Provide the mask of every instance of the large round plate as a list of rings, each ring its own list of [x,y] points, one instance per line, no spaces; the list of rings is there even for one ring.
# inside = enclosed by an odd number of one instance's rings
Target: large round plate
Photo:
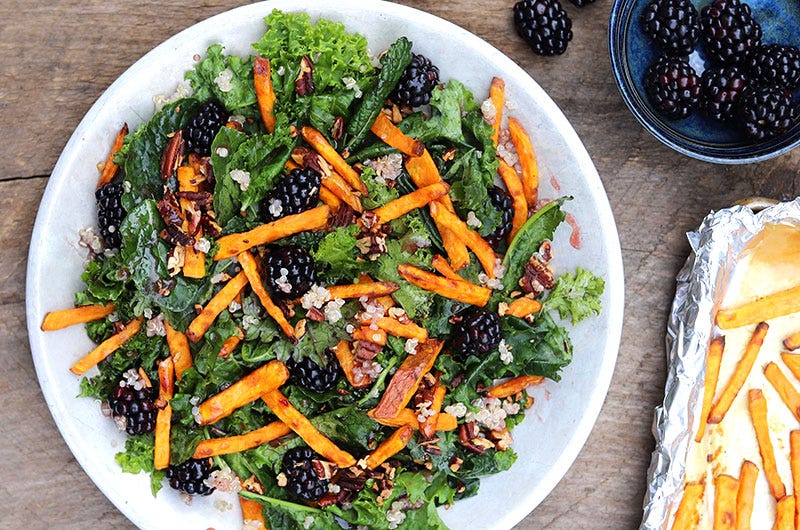
[[[519,459],[510,471],[485,479],[478,495],[441,512],[446,523],[453,528],[509,528],[522,519],[551,491],[573,462],[595,422],[610,383],[620,340],[623,305],[623,277],[620,247],[613,217],[600,179],[582,143],[560,110],[537,84],[511,60],[479,38],[446,21],[420,11],[387,2],[360,0],[332,0],[312,3],[293,0],[277,0],[245,6],[205,20],[167,40],[133,65],[93,105],[70,139],[56,165],[44,195],[33,232],[28,267],[27,300],[28,328],[33,356],[43,393],[56,423],[78,462],[101,490],[135,524],[144,528],[233,529],[242,527],[235,498],[218,495],[197,500],[189,507],[168,487],[153,498],[147,476],[121,473],[113,456],[124,447],[124,437],[90,399],[78,399],[79,379],[67,371],[72,362],[92,347],[81,326],[44,334],[39,329],[45,311],[72,306],[74,292],[81,289],[80,275],[86,259],[85,250],[78,246],[78,230],[95,224],[94,189],[97,177],[97,164],[106,158],[109,143],[124,121],[134,127],[153,114],[152,95],[172,93],[197,54],[203,54],[207,46],[221,41],[230,53],[250,54],[250,45],[264,33],[263,18],[273,9],[308,11],[311,16],[343,21],[349,29],[366,35],[372,50],[380,51],[402,34],[413,40],[415,51],[432,58],[440,66],[443,79],[458,78],[474,91],[478,100],[486,97],[491,76],[503,77],[514,113],[532,133],[542,173],[541,196],[549,199],[565,193],[575,197],[566,207],[582,231],[582,244],[578,250],[569,245],[570,227],[564,224],[556,234],[557,269],[589,268],[607,280],[602,313],[573,329],[575,357],[558,384],[550,382],[537,389],[537,400],[526,421],[513,432]],[[220,510],[220,500],[231,503],[232,511]]]

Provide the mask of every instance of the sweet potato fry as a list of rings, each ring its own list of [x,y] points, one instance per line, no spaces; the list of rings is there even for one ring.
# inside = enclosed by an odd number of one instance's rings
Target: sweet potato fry
[[[379,223],[386,223],[402,216],[416,209],[424,206],[441,197],[447,193],[449,189],[449,185],[443,181],[418,189],[389,202],[373,211],[376,216]]]
[[[795,515],[794,513],[795,528],[799,528],[800,520],[800,430],[794,430],[790,432],[790,463],[791,475],[794,487],[795,505]]]
[[[332,175],[324,176],[321,181],[321,189],[325,189],[342,202],[343,202],[356,212],[360,213],[363,212],[363,208],[360,197],[353,190],[337,173],[330,173]]]
[[[180,380],[184,371],[192,367],[193,362],[189,344],[187,337],[181,332],[176,330],[165,320],[164,322],[167,342],[174,366],[174,371],[178,380]]]
[[[140,330],[142,323],[142,318],[140,317],[128,323],[123,330],[107,339],[90,352],[76,362],[69,370],[77,375],[82,375],[107,357],[115,351],[125,342],[135,335]]]
[[[725,336],[718,336],[711,340],[706,359],[706,370],[704,384],[704,390],[700,421],[695,441],[699,443],[704,435],[706,429],[708,416],[710,412],[718,381],[721,361],[725,345]]]
[[[434,292],[444,297],[482,307],[487,304],[491,296],[491,290],[482,286],[478,286],[464,280],[455,280],[438,276],[408,264],[402,264],[398,266],[398,273],[406,280],[420,288]]]
[[[156,421],[154,444],[154,468],[158,470],[168,468],[170,461],[170,437],[172,408],[170,402],[174,393],[174,367],[172,358],[168,357],[160,362],[158,366],[159,386],[159,392],[158,401],[164,405],[158,410]]]
[[[336,211],[343,202],[335,195],[325,186],[321,186],[319,191],[319,195],[320,201],[327,205],[332,211]]]
[[[243,527],[249,530],[267,530],[263,513],[263,506],[259,502],[239,496],[240,506],[241,506]]]
[[[792,495],[787,495],[778,500],[776,507],[776,515],[775,522],[773,526],[773,530],[794,530],[795,528],[794,520],[795,512],[795,497]]]
[[[218,353],[218,357],[224,358],[231,354],[244,338],[244,334],[241,328],[237,328],[237,333],[231,336],[223,342]]]
[[[255,246],[269,243],[274,241],[300,232],[316,230],[323,228],[327,225],[330,212],[328,205],[321,205],[312,209],[296,214],[283,217],[275,221],[267,223],[247,232],[227,235],[217,240],[219,248],[213,259],[217,261],[235,256]]]
[[[708,417],[707,422],[711,424],[716,424],[721,422],[744,383],[751,370],[762,344],[769,327],[765,322],[761,322],[756,328],[753,335],[750,340],[742,357],[739,361],[731,378],[714,405],[713,405]]]
[[[493,397],[501,399],[514,395],[524,390],[528,387],[534,385],[538,385],[544,382],[544,377],[531,375],[522,375],[510,379],[502,383],[500,383],[492,387],[488,390],[487,394]]]
[[[367,456],[366,463],[368,469],[374,469],[406,447],[413,434],[414,429],[407,425],[404,425],[396,430],[376,448],[374,452]]]
[[[208,439],[200,441],[193,455],[195,459],[207,458],[212,456],[229,454],[243,451],[251,449],[284,436],[292,432],[290,428],[280,421],[275,421],[265,426],[242,435]]]
[[[382,419],[395,417],[408,403],[417,389],[422,378],[431,368],[443,346],[443,341],[430,339],[420,343],[416,354],[407,356],[392,377],[384,392],[378,405],[374,410],[374,418]]]
[[[185,277],[198,279],[205,277],[205,253],[198,251],[193,247],[186,247],[183,271]],[[178,167],[177,176],[179,190],[185,192],[195,192],[199,190],[199,187],[195,181],[196,174],[191,165]],[[191,201],[181,198],[180,200],[181,210],[184,216],[183,231],[188,232],[189,225],[187,211],[190,206]],[[202,237],[202,229],[195,236],[195,237]]]
[[[218,292],[212,298],[190,324],[186,331],[186,335],[189,340],[195,343],[199,341],[220,313],[227,308],[237,295],[248,284],[248,279],[244,271],[240,271],[237,275],[230,279],[222,289]]]
[[[508,127],[511,139],[517,151],[522,169],[522,183],[528,208],[534,208],[538,201],[539,172],[536,159],[530,138],[523,126],[515,117],[509,117],[508,122]]]
[[[339,154],[328,142],[320,132],[312,127],[304,125],[301,129],[301,135],[305,141],[313,147],[332,167],[348,184],[352,188],[366,195],[368,191],[360,176]]]
[[[509,303],[504,315],[510,315],[519,318],[525,318],[540,311],[542,307],[542,303],[532,298],[524,297],[520,297]]]
[[[464,281],[464,279],[454,270],[443,256],[438,254],[433,256],[431,264],[433,268],[443,276],[447,278],[459,281]]]
[[[105,163],[97,185],[98,190],[102,186],[112,181],[118,170],[118,166],[114,161],[117,154],[121,149],[123,145],[125,136],[128,134],[129,130],[127,123],[125,123],[117,135],[111,149],[108,157]]]
[[[276,121],[273,111],[276,98],[271,78],[271,71],[269,59],[257,55],[254,59],[254,86],[261,117],[269,133],[273,133]]]
[[[800,285],[786,290],[762,297],[752,302],[733,308],[719,310],[716,317],[716,324],[723,330],[756,323],[800,311]]]
[[[749,460],[745,460],[742,465],[740,475],[736,503],[736,530],[749,530],[753,508],[755,486],[759,471],[757,466]]]
[[[694,529],[699,522],[700,513],[699,510],[699,505],[704,493],[704,482],[687,482],[684,486],[684,492],[680,503],[676,512],[672,527],[673,530],[685,530]]]
[[[205,425],[211,424],[229,415],[237,409],[255,400],[264,393],[277,388],[284,384],[289,377],[289,373],[285,365],[278,361],[271,361],[265,365],[255,370],[224,390],[210,397],[199,406],[200,424]]]
[[[374,418],[374,409],[366,413],[379,424],[392,427],[399,427],[403,425],[410,425],[413,429],[418,430],[420,425],[417,417],[418,415],[413,409],[405,408],[398,412],[396,416],[392,418]],[[451,431],[456,429],[458,425],[458,420],[453,416],[445,412],[440,412],[437,419],[436,431]]]
[[[495,146],[498,146],[498,141],[500,129],[502,123],[503,111],[505,100],[504,94],[505,84],[501,78],[493,77],[490,85],[489,98],[494,108],[495,114],[492,122],[491,123],[493,131],[492,135],[492,139]]]
[[[430,213],[434,220],[440,225],[455,234],[468,248],[474,252],[487,274],[491,278],[495,278],[495,269],[497,257],[493,249],[479,233],[469,228],[456,214],[451,212],[444,207],[434,202],[430,204]]]
[[[356,464],[356,459],[351,455],[337,446],[314,427],[308,419],[299,412],[278,389],[264,393],[261,397],[273,413],[304,440],[308,445],[323,457],[340,467],[348,467]]]
[[[372,298],[389,295],[399,289],[399,285],[393,282],[384,281],[378,282],[373,281],[369,283],[363,282],[352,284],[337,285],[326,287],[329,292],[332,299],[343,299],[360,298],[364,296]]]
[[[391,121],[387,115],[381,112],[378,115],[370,130],[380,139],[388,145],[397,149],[404,154],[414,157],[417,157],[423,154],[425,147],[423,143],[417,139],[413,139],[406,135]]]
[[[390,317],[379,317],[375,322],[378,327],[393,336],[405,338],[413,338],[422,341],[428,339],[428,333],[426,329],[418,325],[412,321],[406,323],[402,323],[395,319]]]
[[[760,452],[763,464],[763,468],[773,497],[778,500],[786,495],[786,490],[778,472],[772,443],[769,434],[769,429],[767,416],[768,412],[766,399],[760,389],[751,389],[748,393],[748,405]]]
[[[800,420],[800,393],[793,385],[774,362],[770,362],[765,366],[764,371],[766,378],[778,393],[781,399],[795,416]]]
[[[436,430],[441,409],[446,392],[446,387],[441,384],[437,384],[433,392],[433,398],[428,409],[432,414],[425,417],[425,418],[419,425],[419,430],[422,435],[428,439],[432,438]]]
[[[114,311],[115,307],[113,303],[109,303],[105,305],[96,305],[82,306],[69,309],[48,312],[45,316],[41,325],[41,331],[52,331],[62,329],[76,324],[89,322],[106,317]]]
[[[781,358],[786,365],[797,380],[800,381],[800,354],[795,354],[787,352],[781,353]]]
[[[336,347],[332,349],[349,384],[355,388],[363,388],[369,385],[371,381],[366,377],[362,377],[358,378],[354,375],[353,370],[355,362],[350,342],[343,339],[338,343]]]
[[[383,307],[384,311],[388,311],[388,309],[395,306],[395,302],[393,298],[389,295],[383,295],[381,296],[373,297],[373,299]],[[360,284],[376,283],[374,279],[373,279],[367,274],[361,273],[358,280]]]
[[[528,219],[529,206],[527,202],[521,180],[515,169],[501,159],[499,162],[498,171],[512,199],[513,210],[512,225],[507,241],[510,243]]]
[[[734,477],[724,474],[720,474],[714,480],[715,491],[714,508],[714,530],[735,530],[736,524],[736,507],[738,488],[738,480]],[[680,528],[674,526],[672,528]]]
[[[381,329],[374,330],[367,324],[355,329],[351,334],[354,341],[362,341],[369,342],[383,346],[386,344],[387,338],[387,334],[385,330]]]
[[[296,341],[295,331],[293,327],[286,318],[281,308],[274,303],[263,285],[256,260],[249,251],[244,251],[238,255],[239,262],[253,290],[259,299],[266,311],[280,327],[286,336],[292,341]]]

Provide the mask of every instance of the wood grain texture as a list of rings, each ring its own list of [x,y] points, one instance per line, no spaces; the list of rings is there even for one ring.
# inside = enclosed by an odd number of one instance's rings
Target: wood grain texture
[[[654,407],[661,401],[665,374],[664,331],[677,273],[690,251],[684,233],[695,228],[706,214],[752,194],[787,200],[797,195],[800,150],[758,165],[722,167],[695,161],[668,150],[639,126],[622,102],[611,76],[606,40],[610,0],[600,0],[582,10],[564,2],[573,20],[575,37],[565,55],[555,58],[536,57],[514,33],[511,16],[512,1],[451,0],[447,2],[407,0],[400,2],[439,15],[481,36],[525,68],[560,106],[584,142],[601,175],[619,227],[627,285],[625,323],[617,367],[603,411],[584,449],[565,477],[540,506],[519,525],[519,529],[634,528],[640,523],[645,474],[653,444],[650,431]],[[61,149],[85,112],[108,85],[143,54],[173,34],[206,17],[248,2],[238,1],[171,2],[104,0],[46,2],[42,0],[6,0],[0,4],[0,168],[0,245],[0,348],[7,362],[0,363],[0,395],[5,396],[0,418],[5,436],[0,437],[0,497],[0,528],[36,527],[79,528],[95,527],[133,528],[79,469],[56,429],[40,393],[30,357],[24,318],[24,278],[28,243],[39,199]]]

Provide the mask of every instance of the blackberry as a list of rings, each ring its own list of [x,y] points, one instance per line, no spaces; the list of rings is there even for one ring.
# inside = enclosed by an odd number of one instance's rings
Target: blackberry
[[[121,198],[123,193],[123,186],[121,182],[105,184],[95,191],[95,196],[96,200],[99,229],[107,249],[119,249],[122,242],[121,234],[119,232],[120,225],[126,214],[121,202]]]
[[[458,353],[465,357],[470,354],[483,354],[493,349],[500,343],[501,337],[500,319],[496,313],[477,308],[473,308],[462,313],[461,320],[454,325],[451,340],[452,348]]]
[[[537,55],[550,56],[563,54],[573,37],[571,20],[560,4],[559,0],[522,0],[514,5],[514,21],[518,35],[527,43]]]
[[[492,233],[486,236],[485,239],[493,248],[497,249],[502,241],[506,238],[511,229],[513,214],[514,212],[512,198],[503,190],[495,186],[488,189],[488,196],[493,207],[501,213],[501,220],[499,224]]]
[[[676,56],[688,55],[692,52],[700,37],[699,13],[690,0],[653,0],[646,7],[640,19],[641,26],[645,34],[660,47],[663,53]]]
[[[204,156],[209,156],[211,152],[211,145],[216,135],[219,131],[227,122],[228,117],[227,112],[221,104],[215,101],[210,101],[203,104],[192,118],[187,126],[183,129],[183,136],[187,152],[192,152]]]
[[[798,110],[790,92],[785,89],[771,86],[757,86],[748,88],[742,95],[738,107],[740,121],[748,137],[753,140],[759,141],[783,134],[795,123],[798,117]]]
[[[267,194],[261,205],[262,214],[267,221],[272,221],[288,215],[298,214],[315,206],[319,199],[321,176],[317,171],[311,168],[294,169],[280,180]]]
[[[794,90],[800,82],[800,50],[796,47],[776,44],[758,46],[750,55],[747,60],[748,71],[755,83],[767,85],[774,85]]]
[[[125,431],[130,435],[144,434],[154,430],[157,416],[157,409],[154,403],[155,393],[153,389],[142,385],[141,389],[137,389],[138,384],[121,381],[119,385],[115,386],[108,398],[108,405],[114,418],[121,421],[124,419]]]
[[[749,5],[736,0],[717,0],[703,8],[701,19],[701,29],[707,52],[711,59],[720,64],[740,64],[745,60],[749,52],[754,49],[760,44],[762,36],[762,30],[759,24],[753,18]]]
[[[302,387],[308,390],[321,393],[335,388],[340,376],[340,366],[337,359],[329,350],[325,350],[322,356],[325,365],[321,366],[314,361],[310,356],[306,356],[295,362],[294,358],[290,358],[287,365],[294,381]]]
[[[412,54],[412,60],[403,73],[397,85],[389,97],[391,101],[401,106],[418,107],[429,103],[432,91],[439,81],[439,69],[428,59],[422,55]]]
[[[166,472],[166,476],[172,488],[191,495],[208,495],[212,493],[215,488],[205,483],[210,476],[213,464],[211,458],[199,459],[192,458],[178,465],[170,465]]]
[[[291,244],[289,245],[271,247],[266,257],[262,263],[262,275],[277,297],[288,300],[295,299],[306,293],[316,281],[315,261],[305,248],[298,245]]]
[[[742,92],[747,85],[747,76],[739,66],[728,66],[717,68],[710,68],[705,70],[702,75],[701,82],[702,88],[700,105],[705,114],[716,120],[728,120],[734,117],[736,110],[736,105]]]
[[[643,82],[647,97],[657,112],[671,119],[679,119],[686,118],[698,106],[701,89],[700,79],[685,58],[662,56],[646,71]]]
[[[283,455],[281,470],[286,475],[288,482],[287,487],[292,494],[306,501],[316,501],[328,491],[329,480],[319,478],[313,468],[312,460],[322,460],[322,457],[308,446],[301,446],[289,450]]]

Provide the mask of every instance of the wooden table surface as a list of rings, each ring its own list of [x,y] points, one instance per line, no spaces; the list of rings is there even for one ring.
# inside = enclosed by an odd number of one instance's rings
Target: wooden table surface
[[[733,167],[716,166],[686,158],[663,146],[640,127],[624,105],[612,79],[606,44],[610,0],[602,0],[581,10],[567,3],[576,34],[565,55],[557,58],[536,57],[513,32],[512,1],[449,0],[445,1],[405,0],[400,3],[426,10],[468,29],[503,51],[529,72],[562,109],[585,144],[603,180],[619,228],[627,287],[624,331],[615,374],[599,420],[576,462],[546,500],[518,526],[525,529],[634,528],[640,523],[645,474],[653,446],[651,427],[653,409],[661,400],[665,375],[664,332],[667,313],[674,293],[674,279],[689,251],[685,233],[697,226],[706,213],[753,194],[787,200],[796,196],[800,150],[761,164]],[[29,241],[37,207],[57,157],[85,112],[110,83],[144,53],[173,34],[202,19],[247,2],[210,0],[165,2],[109,0],[5,0],[0,3],[0,175],[0,350],[4,353],[0,373],[0,528],[128,528],[132,525],[108,502],[75,462],[55,426],[41,394],[30,355],[25,322],[25,272]]]

